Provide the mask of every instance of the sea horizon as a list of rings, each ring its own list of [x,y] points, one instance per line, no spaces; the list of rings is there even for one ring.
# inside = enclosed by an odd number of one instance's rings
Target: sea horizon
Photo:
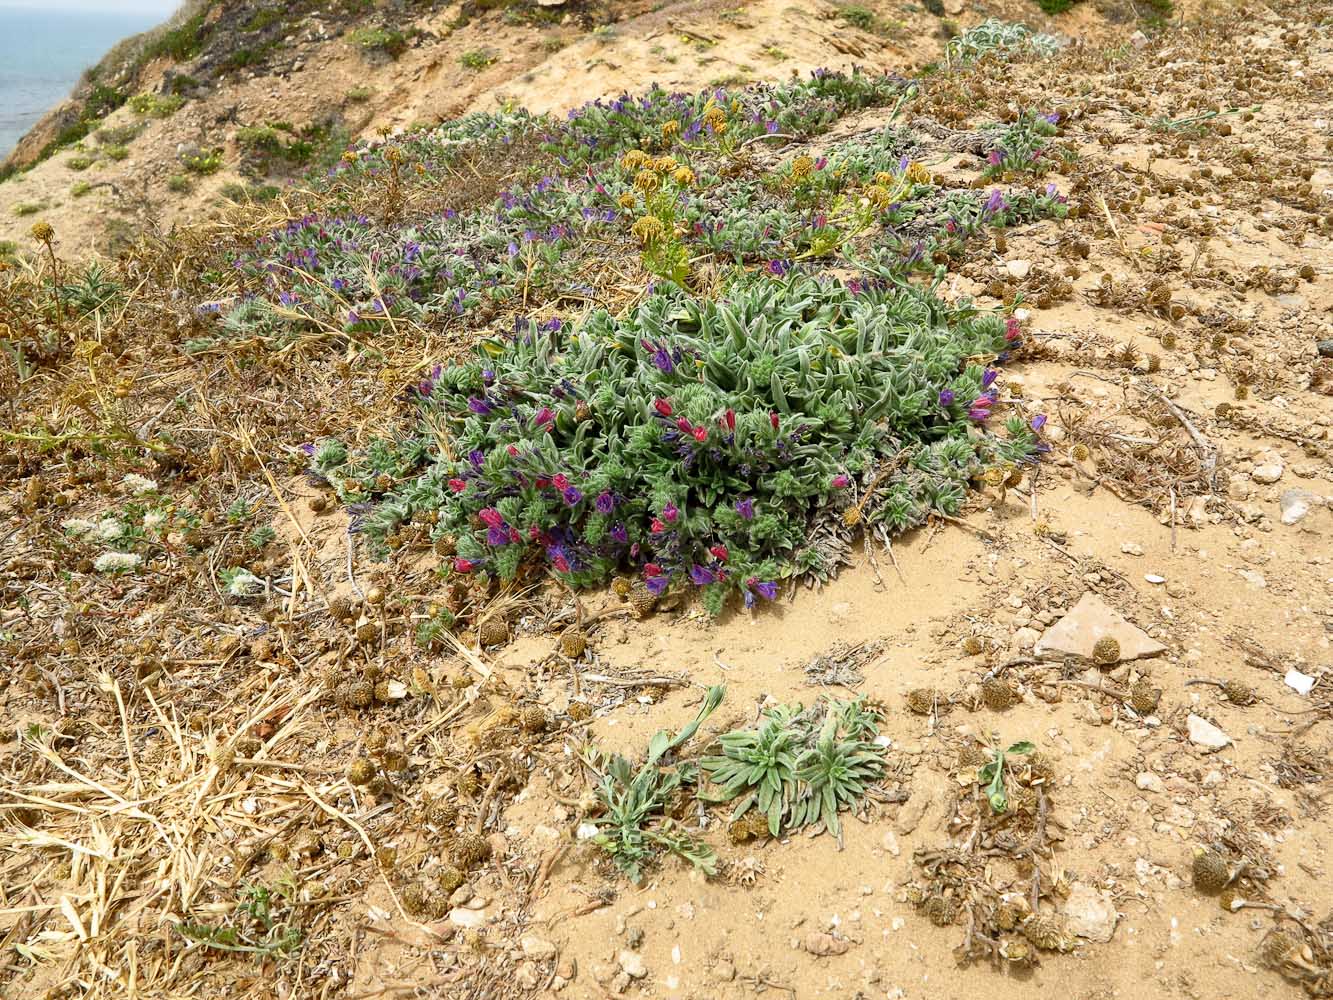
[[[0,5],[0,161],[9,154],[21,138],[37,124],[45,114],[67,98],[85,72],[125,38],[145,31],[164,20],[162,15],[143,11],[104,11],[20,8]]]

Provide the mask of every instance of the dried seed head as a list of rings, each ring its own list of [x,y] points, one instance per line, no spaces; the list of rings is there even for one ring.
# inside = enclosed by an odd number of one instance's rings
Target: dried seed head
[[[1202,892],[1210,894],[1218,893],[1229,883],[1231,874],[1229,865],[1218,852],[1211,850],[1201,850],[1196,852],[1192,865],[1192,876],[1194,887]]]
[[[548,722],[547,716],[544,710],[534,704],[523,709],[521,716],[521,726],[524,731],[530,733],[541,733],[547,728]]]
[[[1231,703],[1240,706],[1250,706],[1256,701],[1256,694],[1253,688],[1241,682],[1234,680],[1228,680],[1223,687],[1224,694]]]
[[[1077,461],[1086,461],[1090,456],[1090,452],[1086,445],[1080,443],[1074,445],[1070,453],[1072,458]]]
[[[1269,933],[1260,945],[1260,955],[1264,962],[1271,967],[1278,968],[1282,966],[1294,956],[1298,956],[1300,949],[1300,944],[1294,936],[1284,931],[1275,929]]]
[[[1022,966],[1031,964],[1035,956],[1028,941],[1020,939],[1011,939],[1004,942],[1001,946],[1000,953],[1003,958],[1015,965]]]
[[[637,618],[645,618],[651,616],[656,609],[658,598],[645,587],[635,586],[631,592],[629,600]]]
[[[490,855],[490,846],[488,841],[478,834],[468,833],[459,837],[453,846],[452,857],[455,864],[464,869],[484,860]]]
[[[1073,941],[1062,921],[1055,916],[1044,914],[1034,914],[1022,925],[1021,930],[1026,939],[1039,949],[1051,951],[1066,952],[1072,949]]]
[[[366,592],[365,599],[368,605],[377,606],[383,604],[385,598],[385,594],[382,588],[378,586],[372,586]]]
[[[915,715],[928,715],[933,711],[939,693],[933,688],[917,688],[908,692],[906,699],[907,708]]]
[[[379,638],[380,632],[378,627],[374,622],[366,621],[356,627],[355,636],[358,643],[365,644],[370,644],[375,642]]]
[[[1006,901],[999,904],[994,913],[994,919],[996,927],[1004,931],[1010,931],[1015,928],[1021,915],[1016,907]]]
[[[990,678],[981,685],[981,698],[986,707],[993,711],[1002,711],[1012,706],[1019,700],[1017,694],[1008,683],[999,678]]]
[[[349,767],[347,776],[350,783],[359,786],[367,785],[373,780],[376,774],[376,767],[370,759],[364,757],[360,757],[355,759]]]
[[[354,611],[354,606],[351,600],[345,596],[340,595],[333,598],[329,605],[329,613],[331,617],[337,621],[345,621],[351,618]]]
[[[1119,662],[1121,653],[1120,646],[1117,640],[1110,636],[1103,636],[1095,642],[1092,651],[1092,660],[1099,665],[1111,665]]]
[[[1139,716],[1149,715],[1156,711],[1162,693],[1145,678],[1136,682],[1131,689],[1131,706]]]
[[[592,709],[587,703],[581,702],[572,702],[569,706],[567,712],[571,720],[578,722],[588,720],[592,715]]]
[[[932,923],[939,927],[946,927],[953,923],[957,914],[957,908],[952,900],[939,896],[934,896],[927,900],[924,907],[924,911]]]
[[[446,894],[451,894],[464,883],[464,873],[458,868],[452,865],[444,865],[439,872],[437,878],[439,889]]]
[[[475,796],[480,789],[479,779],[475,771],[468,769],[458,772],[455,781],[455,788],[459,794],[470,798]]]
[[[968,743],[958,751],[958,765],[960,769],[973,769],[978,768],[987,763],[990,758],[985,748],[976,743]]]
[[[210,762],[217,770],[220,775],[230,770],[234,763],[237,755],[235,749],[229,746],[217,746],[210,755]]]
[[[420,884],[414,883],[405,887],[400,894],[400,899],[407,912],[415,916],[423,915],[426,911],[428,896],[426,888]]]
[[[374,686],[368,681],[362,680],[352,682],[345,686],[346,705],[355,708],[365,708],[371,705],[374,697]]]
[[[438,798],[430,802],[425,811],[425,818],[428,823],[441,828],[451,827],[456,823],[459,813],[458,805],[450,799],[444,798]]]
[[[633,587],[633,583],[631,579],[623,576],[619,576],[614,579],[611,585],[611,589],[615,595],[623,599],[630,597]]]
[[[570,659],[577,659],[583,655],[587,647],[586,634],[577,628],[571,628],[562,633],[559,644],[561,654]]]
[[[501,645],[509,641],[510,634],[508,625],[502,618],[492,617],[483,621],[479,627],[479,642],[484,647]]]
[[[1040,783],[1048,788],[1053,783],[1056,773],[1056,769],[1054,763],[1048,755],[1040,750],[1031,754],[1028,758],[1028,772],[1032,783]]]
[[[979,636],[974,635],[970,635],[963,639],[962,645],[963,651],[968,655],[974,656],[982,653],[985,647],[983,639]]]

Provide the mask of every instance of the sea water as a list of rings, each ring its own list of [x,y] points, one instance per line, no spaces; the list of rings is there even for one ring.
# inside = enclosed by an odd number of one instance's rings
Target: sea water
[[[108,2],[105,10],[36,9],[6,5],[6,0],[0,0],[0,160],[52,108],[69,95],[85,69],[93,65],[122,39],[145,30],[162,20],[163,15],[137,10],[122,10],[119,2]]]

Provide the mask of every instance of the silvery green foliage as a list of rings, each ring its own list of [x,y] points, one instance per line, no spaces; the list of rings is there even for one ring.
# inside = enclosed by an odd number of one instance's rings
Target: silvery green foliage
[[[1024,25],[990,18],[968,29],[949,41],[946,47],[946,62],[950,65],[974,61],[991,52],[1007,59],[1024,54],[1032,54],[1041,57],[1049,56],[1057,50],[1059,43],[1052,35],[1032,31]]]

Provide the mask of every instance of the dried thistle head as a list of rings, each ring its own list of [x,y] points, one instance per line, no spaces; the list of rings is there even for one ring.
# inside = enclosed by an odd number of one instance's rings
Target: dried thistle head
[[[814,172],[815,162],[810,156],[803,154],[796,157],[793,161],[791,167],[791,177],[798,181],[810,176]]]
[[[957,907],[951,899],[941,896],[934,896],[925,901],[924,912],[933,924],[939,927],[946,927],[954,923],[957,915]]]
[[[420,884],[414,882],[403,888],[399,895],[405,910],[410,914],[417,916],[423,915],[427,910],[428,896],[426,888]]]
[[[31,226],[30,231],[31,236],[37,241],[46,244],[51,242],[55,235],[53,227],[47,221],[39,221]]]
[[[1223,692],[1230,703],[1243,707],[1254,704],[1257,698],[1254,688],[1235,679],[1226,681],[1223,687]]]
[[[1033,914],[1021,925],[1021,931],[1028,941],[1041,950],[1064,952],[1072,950],[1074,941],[1063,921],[1058,917],[1047,914]]]
[[[906,702],[909,711],[917,715],[929,715],[934,709],[939,694],[934,688],[924,687],[913,689],[907,693]]]
[[[591,717],[592,711],[591,707],[585,702],[571,702],[567,710],[567,713],[570,719],[576,722],[585,721]]]
[[[523,709],[521,716],[521,728],[527,733],[539,733],[546,730],[548,723],[546,712],[538,706],[531,705]]]
[[[452,827],[457,821],[459,814],[459,809],[456,803],[450,799],[441,797],[431,800],[425,810],[425,818],[428,823],[441,828]]]
[[[981,686],[981,698],[986,707],[993,711],[1002,711],[1014,705],[1019,699],[1016,693],[1008,683],[997,677],[987,679]]]
[[[1160,700],[1161,691],[1153,686],[1146,678],[1140,678],[1131,689],[1131,706],[1138,715],[1142,716],[1149,715],[1156,711]]]
[[[475,833],[465,833],[455,841],[453,848],[452,855],[453,862],[461,868],[465,869],[488,858],[491,852],[490,844],[484,837]]]
[[[354,785],[361,786],[368,785],[374,778],[376,774],[376,767],[370,759],[365,757],[357,757],[349,767],[347,775],[349,782]]]
[[[559,649],[561,654],[570,659],[579,659],[587,649],[587,638],[585,633],[576,627],[565,630],[561,635],[559,641]]]
[[[1082,442],[1074,445],[1070,452],[1071,458],[1077,461],[1087,461],[1090,456],[1090,450]]]
[[[1121,653],[1120,646],[1117,640],[1110,636],[1103,636],[1095,642],[1092,651],[1092,658],[1095,663],[1102,666],[1112,665],[1119,662]]]
[[[973,635],[969,635],[962,640],[962,648],[965,653],[972,656],[978,655],[984,652],[985,646],[983,639],[979,636]]]
[[[1274,929],[1265,937],[1260,946],[1260,956],[1267,965],[1273,968],[1280,969],[1294,956],[1299,956],[1301,947],[1300,943],[1296,937],[1282,929]]]
[[[1199,849],[1195,853],[1192,864],[1192,877],[1194,888],[1208,894],[1218,893],[1227,886],[1231,878],[1230,866],[1222,855],[1215,851],[1207,849]]]
[[[493,616],[484,620],[479,626],[478,634],[480,644],[484,647],[501,645],[509,641],[510,636],[508,624],[499,617]]]
[[[374,687],[370,682],[363,680],[350,682],[342,689],[345,706],[359,709],[369,707],[374,700]]]
[[[632,590],[629,598],[629,602],[637,617],[642,619],[651,616],[655,610],[659,599],[645,587],[636,585]]]
[[[437,875],[437,883],[440,890],[447,894],[451,894],[463,884],[465,876],[456,866],[447,864],[442,867]]]

